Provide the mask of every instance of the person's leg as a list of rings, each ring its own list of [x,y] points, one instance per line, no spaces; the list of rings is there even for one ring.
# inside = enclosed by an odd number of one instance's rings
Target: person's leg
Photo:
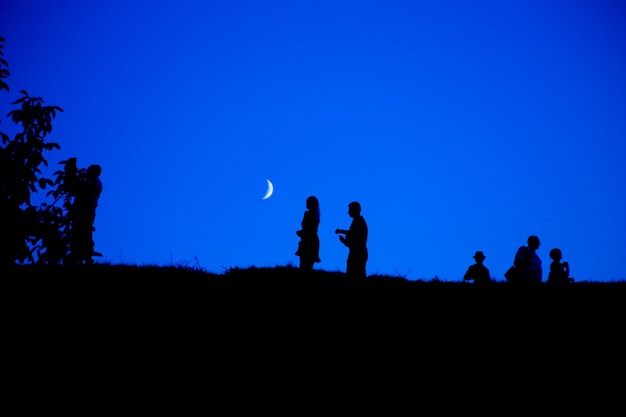
[[[300,269],[303,270],[312,270],[314,262],[311,260],[305,257],[300,256]]]
[[[356,272],[355,270],[355,275],[359,277],[360,278],[366,278],[366,260],[364,259],[360,259],[358,263],[358,266]]]
[[[367,252],[363,253],[357,253],[351,252],[348,258],[348,265],[349,275],[356,278],[366,278],[366,264],[368,257]]]
[[[352,253],[348,257],[346,275],[355,278],[365,278],[365,262],[362,258]]]
[[[76,215],[73,219],[71,227],[70,254],[71,263],[81,264],[89,260],[93,251],[92,228],[91,217],[84,215]]]

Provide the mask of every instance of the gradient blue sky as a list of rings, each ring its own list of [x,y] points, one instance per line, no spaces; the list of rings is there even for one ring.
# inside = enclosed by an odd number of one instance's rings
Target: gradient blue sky
[[[49,140],[60,143],[62,149],[45,154],[53,170],[66,157],[77,156],[79,167],[100,163],[104,188],[97,213],[95,239],[100,261],[142,265],[190,265],[218,273],[232,267],[298,265],[295,253],[306,196],[316,195],[321,202],[321,262],[315,268],[343,272],[347,253],[333,230],[348,227],[347,203],[359,200],[370,229],[368,274],[398,275],[411,279],[461,280],[476,250],[484,250],[493,277],[499,281],[529,234],[539,235],[546,280],[551,247],[560,247],[576,280],[609,281],[626,279],[626,9],[625,1],[496,0],[492,1],[322,1],[69,1],[7,1],[0,12],[0,36],[6,37],[4,57],[9,64],[11,93],[2,93],[0,103],[1,130],[11,134],[15,128],[5,116],[22,88],[65,110],[57,116]],[[273,197],[263,201],[267,178],[275,185]]]

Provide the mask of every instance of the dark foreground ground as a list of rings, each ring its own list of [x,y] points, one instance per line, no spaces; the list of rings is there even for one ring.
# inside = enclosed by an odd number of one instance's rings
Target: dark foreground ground
[[[236,269],[217,275],[184,268],[96,265],[80,267],[21,267],[3,272],[5,362],[15,398],[32,392],[23,407],[46,404],[53,408],[75,408],[77,400],[110,412],[122,401],[137,407],[153,407],[180,411],[193,403],[201,407],[227,406],[230,414],[248,410],[300,414],[323,410],[337,412],[340,403],[354,412],[363,405],[374,414],[388,414],[399,403],[434,403],[439,413],[470,408],[502,414],[537,411],[540,401],[544,412],[573,408],[601,414],[618,403],[624,411],[626,336],[626,283],[578,283],[565,288],[515,288],[500,282],[486,289],[464,283],[407,281],[401,278],[373,277],[354,282],[342,274],[318,271],[305,276],[292,267]]]

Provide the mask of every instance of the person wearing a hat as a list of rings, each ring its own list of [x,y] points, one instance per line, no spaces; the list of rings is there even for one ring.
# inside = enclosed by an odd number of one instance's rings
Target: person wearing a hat
[[[487,284],[491,282],[490,273],[487,267],[483,265],[483,262],[486,257],[482,251],[477,251],[473,257],[475,259],[475,263],[469,266],[463,278],[465,282],[466,281],[472,281],[476,284],[481,285]]]

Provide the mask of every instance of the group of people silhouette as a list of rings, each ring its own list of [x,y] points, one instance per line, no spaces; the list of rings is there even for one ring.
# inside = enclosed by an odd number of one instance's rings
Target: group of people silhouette
[[[540,241],[537,236],[532,235],[527,238],[527,245],[523,245],[518,248],[514,258],[513,264],[505,274],[507,282],[518,285],[531,284],[529,285],[542,283],[543,275],[542,262],[536,252],[540,245]],[[552,260],[547,280],[547,284],[563,285],[575,282],[573,278],[569,276],[570,272],[568,262],[562,262],[562,251],[558,248],[554,248],[550,250],[549,255]],[[482,251],[476,251],[474,257],[475,263],[469,266],[463,278],[464,281],[471,281],[478,285],[484,285],[493,282],[489,270],[483,263],[486,257]]]
[[[368,256],[367,242],[368,236],[368,226],[362,214],[360,202],[354,201],[348,204],[348,215],[353,219],[348,229],[336,229],[335,234],[339,235],[339,239],[349,250],[346,265],[346,276],[365,279]],[[300,237],[295,255],[300,257],[299,269],[306,271],[311,271],[316,263],[322,262],[319,256],[320,244],[318,233],[320,221],[320,207],[318,198],[310,195],[306,200],[306,208],[301,223],[301,229],[296,231],[296,235]],[[541,283],[543,278],[542,262],[536,252],[540,245],[538,236],[532,235],[527,238],[527,244],[519,247],[514,257],[513,266],[504,274],[508,283],[521,285]],[[573,283],[575,278],[570,277],[570,271],[568,262],[562,262],[562,251],[558,248],[552,248],[548,254],[552,260],[547,280],[548,284],[562,285]],[[472,282],[477,285],[484,285],[494,282],[488,269],[484,264],[486,257],[483,251],[476,251],[473,257],[476,262],[469,266],[463,277],[463,281]]]
[[[349,249],[346,266],[346,275],[355,278],[366,278],[366,265],[368,258],[367,240],[368,236],[368,227],[364,218],[361,214],[361,206],[359,202],[355,201],[348,204],[348,215],[353,219],[348,229],[337,228],[334,233],[339,235],[339,241]],[[298,249],[295,254],[300,257],[300,270],[311,271],[315,263],[321,262],[319,255],[320,242],[318,234],[318,229],[320,221],[320,211],[319,202],[316,196],[309,196],[306,200],[306,210],[303,216],[300,229],[295,232],[300,238]]]

